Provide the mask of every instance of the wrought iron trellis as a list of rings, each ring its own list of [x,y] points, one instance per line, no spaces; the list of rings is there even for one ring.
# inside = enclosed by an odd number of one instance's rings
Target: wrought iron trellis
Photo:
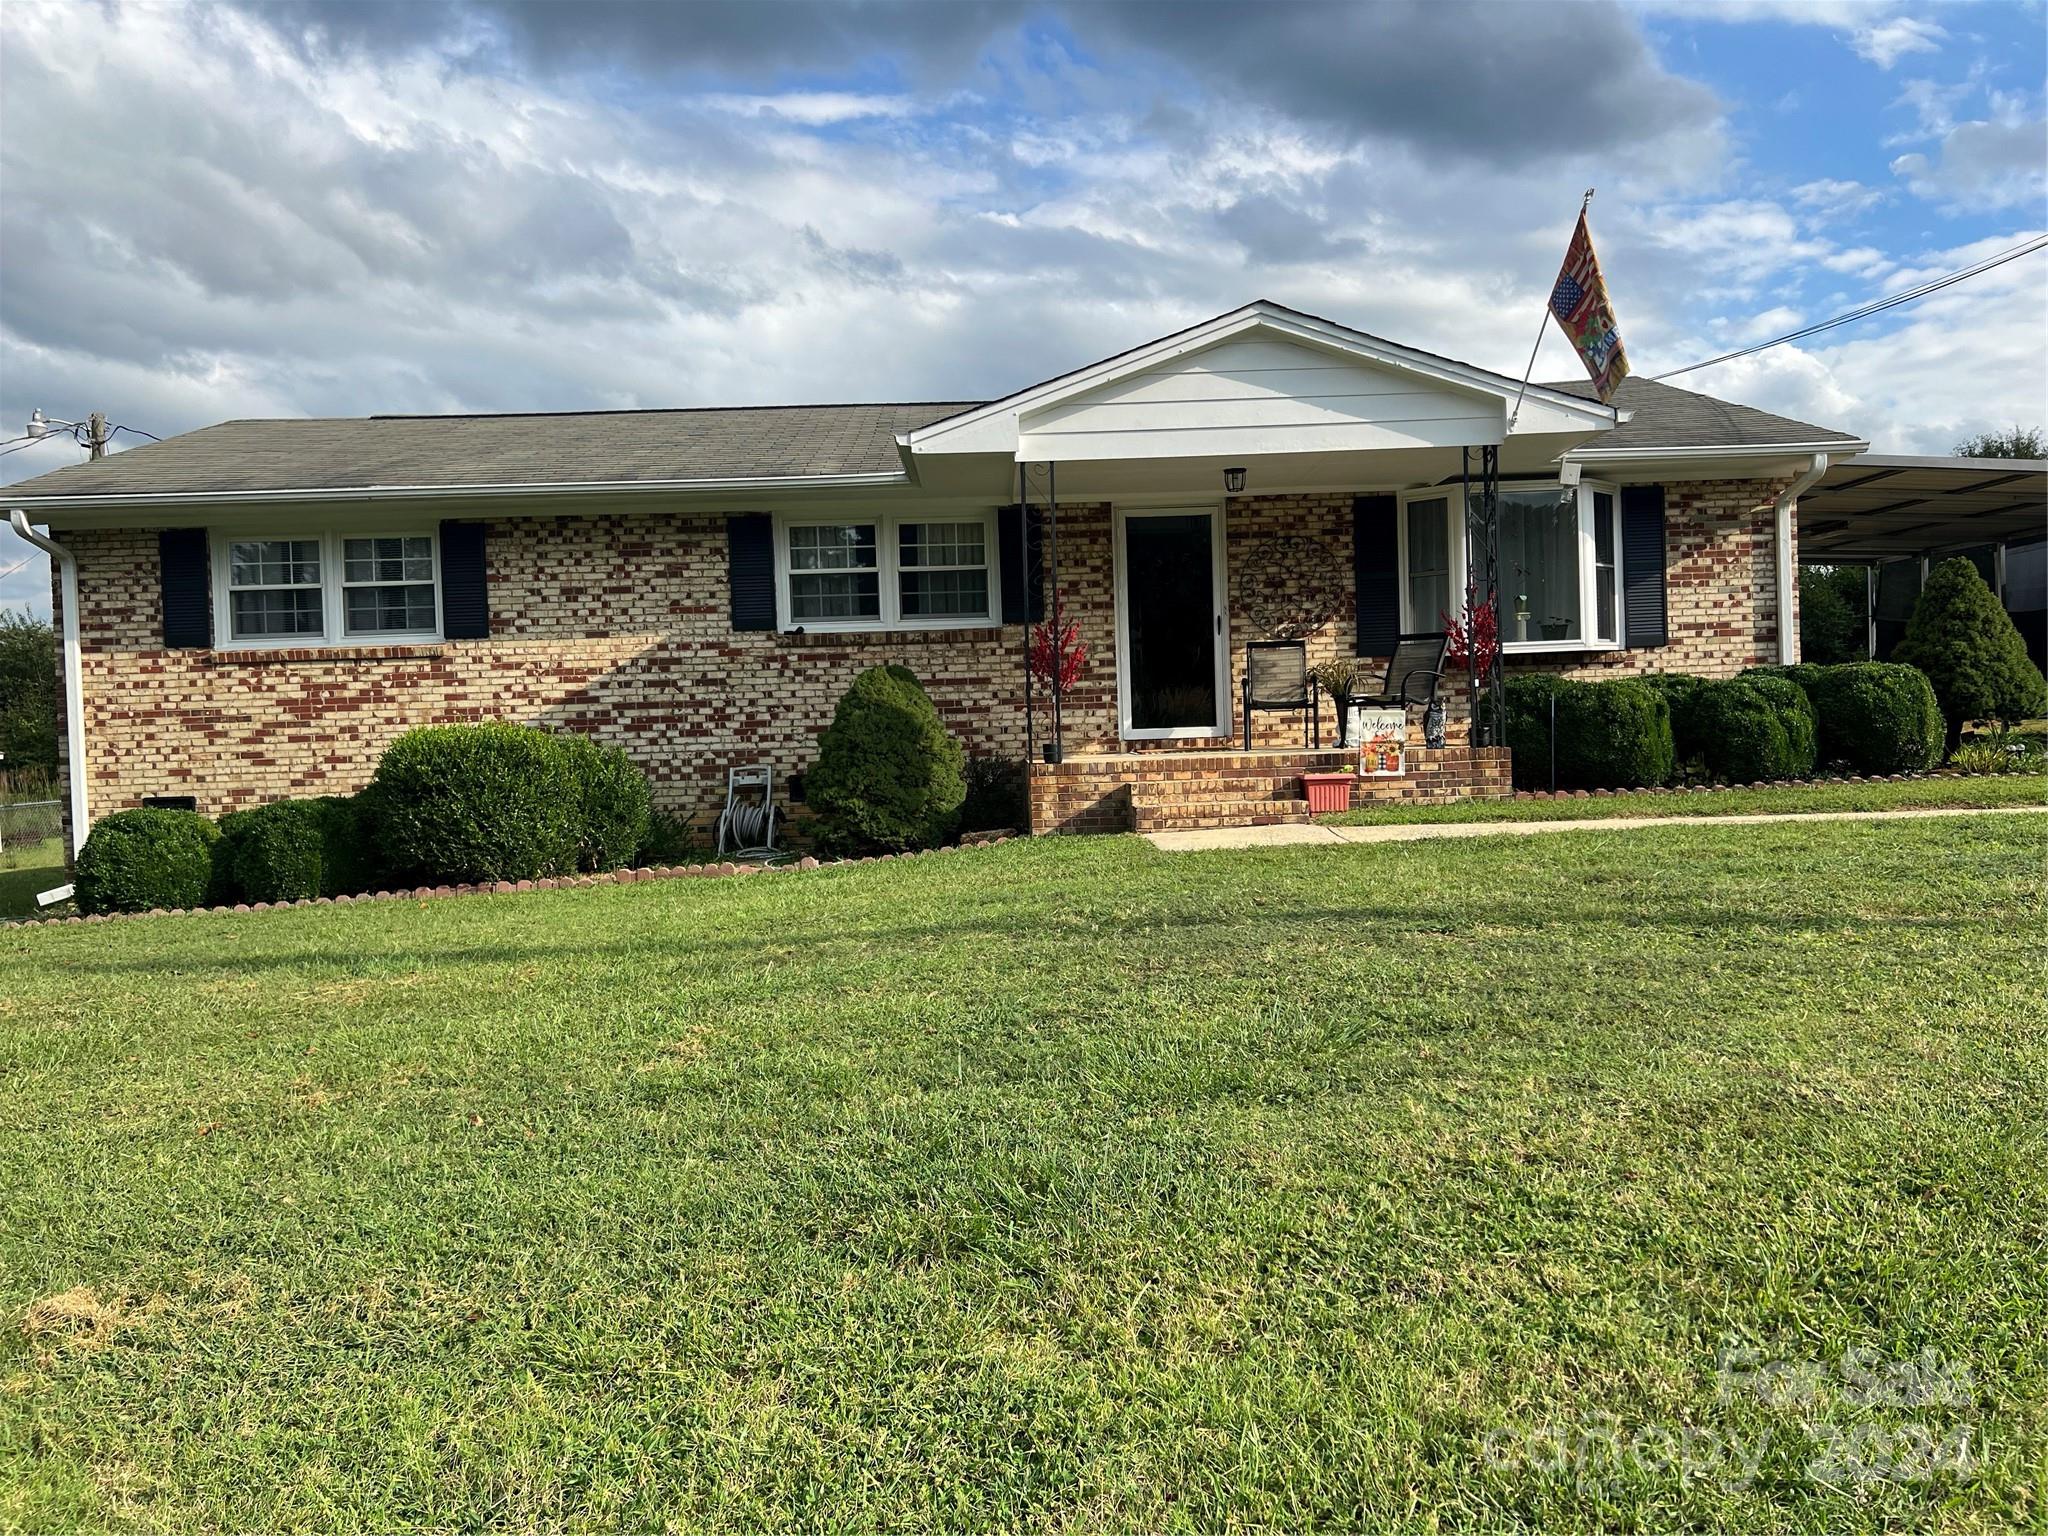
[[[1499,746],[1505,743],[1505,705],[1499,596],[1499,553],[1500,523],[1498,446],[1487,445],[1480,447],[1480,471],[1475,495],[1470,448],[1461,448],[1461,485],[1464,495],[1468,564],[1468,665],[1472,702],[1471,740],[1474,746]],[[1476,614],[1490,603],[1494,616],[1496,641],[1483,669],[1474,636]]]
[[[1043,749],[1048,764],[1063,761],[1063,693],[1058,662],[1059,549],[1055,462],[1018,463],[1018,486],[1020,543],[1019,556],[1024,577],[1026,619],[1023,650],[1026,694],[1026,761],[1037,757],[1034,680],[1031,671],[1033,601],[1049,582],[1050,596],[1043,599],[1044,622],[1054,626],[1055,665],[1049,683],[1049,733]],[[1042,492],[1044,542],[1046,561],[1044,572],[1034,572],[1031,558],[1034,488]]]

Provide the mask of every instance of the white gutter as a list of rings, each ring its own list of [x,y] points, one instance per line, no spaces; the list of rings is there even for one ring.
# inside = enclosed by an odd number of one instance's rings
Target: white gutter
[[[1794,511],[1799,495],[1822,477],[1830,465],[1828,453],[1818,452],[1811,456],[1810,467],[1774,500],[1778,648],[1778,660],[1781,665],[1792,665],[1798,661],[1798,630],[1793,618],[1795,605],[1796,563],[1794,556]]]
[[[1821,454],[1849,457],[1867,449],[1868,443],[1842,439],[1808,443],[1701,446],[1655,446],[1620,448],[1580,448],[1569,450],[1563,457],[1587,463],[1624,463],[1637,460],[1690,459],[1750,459]]]
[[[900,470],[815,476],[764,476],[690,480],[652,480],[585,482],[470,483],[447,485],[386,485],[343,487],[305,487],[256,490],[105,494],[22,499],[22,505],[35,510],[55,512],[101,507],[260,504],[307,501],[334,502],[519,496],[697,492],[722,493],[792,489],[881,488],[910,485],[912,479]]]
[[[89,830],[86,772],[79,599],[76,558],[64,545],[32,530],[26,512],[17,508],[11,512],[11,526],[17,535],[49,556],[60,574],[63,635],[63,665],[67,735],[67,772],[70,800],[71,854],[74,860]]]

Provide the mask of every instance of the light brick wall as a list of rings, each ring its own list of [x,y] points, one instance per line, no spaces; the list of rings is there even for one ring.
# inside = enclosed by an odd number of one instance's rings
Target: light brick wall
[[[163,649],[155,531],[73,531],[62,536],[80,559],[89,791],[96,816],[152,796],[190,794],[211,815],[288,795],[350,791],[366,783],[381,751],[402,731],[420,723],[505,718],[573,728],[622,745],[650,774],[659,804],[689,816],[715,814],[727,762],[767,760],[783,775],[806,767],[840,694],[863,667],[901,661],[920,676],[947,724],[973,753],[1019,755],[1024,749],[1021,628],[792,637],[730,629],[723,517],[649,514],[513,519],[490,524],[488,554],[493,636],[486,640],[340,651],[226,652]],[[1668,488],[1670,645],[1571,661],[1573,676],[1676,670],[1725,675],[1776,656],[1770,501],[1781,484],[1717,482]],[[1312,661],[1349,653],[1354,627],[1349,494],[1233,498],[1226,523],[1234,707],[1246,639],[1262,637],[1261,618],[1328,614],[1308,636]],[[1118,739],[1110,508],[1099,503],[1060,509],[1060,580],[1091,657],[1064,710],[1069,751],[1125,749]],[[1274,748],[1300,744],[1298,717],[1260,714],[1255,739]],[[1452,708],[1452,741],[1465,736],[1462,697]]]

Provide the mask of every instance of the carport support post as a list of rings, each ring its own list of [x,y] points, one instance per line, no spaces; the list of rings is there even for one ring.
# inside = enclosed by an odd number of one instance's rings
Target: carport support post
[[[1036,757],[1035,728],[1035,694],[1032,667],[1032,612],[1034,593],[1031,582],[1032,568],[1030,560],[1030,510],[1024,465],[1020,462],[1017,467],[1016,496],[1019,512],[1020,541],[1016,556],[1022,576],[1021,585],[1025,593],[1022,629],[1022,650],[1026,711],[1026,751],[1024,756],[1027,767]]]
[[[1866,660],[1876,661],[1877,639],[1877,607],[1879,566],[1874,563],[1865,565],[1866,611]]]

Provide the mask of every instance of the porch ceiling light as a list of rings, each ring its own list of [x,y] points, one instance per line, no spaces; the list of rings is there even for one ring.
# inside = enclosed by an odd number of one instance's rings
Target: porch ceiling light
[[[1229,467],[1224,470],[1224,479],[1227,494],[1238,494],[1244,491],[1246,483],[1246,470],[1242,467]]]

